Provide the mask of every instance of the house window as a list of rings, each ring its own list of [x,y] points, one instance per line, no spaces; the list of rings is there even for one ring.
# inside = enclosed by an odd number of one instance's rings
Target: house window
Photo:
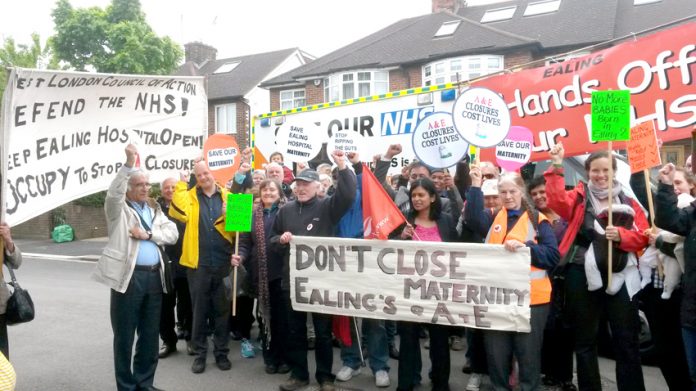
[[[534,2],[528,4],[523,15],[528,16],[543,14],[558,11],[560,6],[561,0],[547,0]]]
[[[293,90],[286,90],[280,92],[280,110],[286,110],[301,107],[306,105],[305,94],[305,89],[295,89]]]
[[[456,82],[469,80],[487,74],[499,71],[503,69],[503,56],[491,55],[482,55],[480,56],[472,56],[452,58],[439,61],[427,64],[423,67],[423,85],[426,86],[443,84],[449,82]]]
[[[236,104],[232,103],[231,104],[215,105],[215,129],[216,133],[235,134],[236,132]]]
[[[324,99],[326,102],[343,100],[373,95],[383,94],[389,91],[389,75],[388,71],[357,71],[335,74],[324,78]]]
[[[460,24],[462,22],[459,20],[454,20],[456,21],[452,21],[444,22],[440,27],[434,36],[436,38],[448,36],[452,36]]]
[[[235,62],[226,63],[217,68],[213,73],[215,74],[226,73],[230,72],[236,68],[240,63],[239,61]]]
[[[634,0],[634,5],[641,5],[655,3],[662,1],[663,0]]]
[[[513,7],[508,7],[492,9],[486,11],[482,17],[480,22],[483,23],[493,22],[511,19],[516,11],[517,6],[511,6]]]

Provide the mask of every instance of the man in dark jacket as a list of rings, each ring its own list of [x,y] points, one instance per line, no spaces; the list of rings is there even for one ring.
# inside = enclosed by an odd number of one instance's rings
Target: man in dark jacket
[[[271,245],[285,254],[285,269],[282,284],[285,294],[289,294],[289,243],[294,235],[328,237],[334,236],[338,222],[354,201],[357,183],[355,174],[347,168],[343,151],[334,151],[331,156],[338,166],[338,186],[334,196],[319,199],[317,195],[320,185],[318,172],[308,169],[301,172],[296,176],[296,199],[281,208],[274,223]],[[306,313],[288,309],[289,317],[289,330],[286,357],[291,368],[291,377],[279,387],[281,391],[289,391],[301,389],[309,383],[307,352]],[[333,353],[331,332],[332,328],[332,315],[313,313],[312,316],[316,334],[315,350],[317,367],[316,378],[321,386],[321,390],[333,390],[334,376],[332,372]]]

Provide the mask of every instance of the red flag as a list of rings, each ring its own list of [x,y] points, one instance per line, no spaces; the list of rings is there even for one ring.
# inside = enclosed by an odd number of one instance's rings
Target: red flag
[[[378,181],[368,166],[363,163],[362,182],[362,196],[363,218],[364,238],[369,239],[377,239],[386,240],[391,232],[402,224],[406,222],[405,218],[386,191]]]

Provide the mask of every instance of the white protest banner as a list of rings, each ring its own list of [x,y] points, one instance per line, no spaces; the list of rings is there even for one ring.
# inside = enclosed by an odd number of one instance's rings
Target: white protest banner
[[[6,201],[7,223],[15,225],[77,198],[107,189],[125,159],[124,148],[129,142],[138,145],[141,168],[149,172],[151,182],[158,182],[183,170],[191,170],[195,156],[200,156],[207,129],[207,98],[202,77],[182,77],[104,74],[78,72],[46,71],[16,68],[11,72],[7,90],[11,95],[5,100],[3,131],[8,137],[6,176],[3,185],[3,194]]]
[[[286,122],[278,128],[276,136],[277,150],[282,153],[286,162],[306,162],[312,159],[320,152],[324,138],[320,132],[317,125],[311,122]]]
[[[510,123],[510,114],[504,100],[495,92],[486,88],[476,87],[463,91],[454,103],[453,110],[454,125],[463,138],[471,144],[481,148],[493,147],[503,140],[509,131]]]
[[[526,164],[531,158],[533,143],[533,136],[531,131],[525,127],[517,126],[512,126],[504,140],[499,143],[496,147],[496,161],[499,166],[508,171],[515,171]]]
[[[456,130],[453,123],[452,114],[445,112],[437,112],[428,115],[419,122],[412,136],[412,144],[414,152],[420,161],[429,166],[435,168],[444,168],[456,165],[464,156],[468,151],[468,144],[459,134]]]
[[[294,310],[380,319],[398,320],[497,330],[524,332],[530,332],[530,281],[530,252],[526,247],[514,253],[506,251],[502,245],[491,245],[460,243],[393,241],[293,236],[290,246],[290,272],[291,298]]]

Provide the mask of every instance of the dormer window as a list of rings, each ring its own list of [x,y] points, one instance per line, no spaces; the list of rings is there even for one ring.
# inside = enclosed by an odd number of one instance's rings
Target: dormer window
[[[526,16],[530,16],[543,14],[550,13],[558,11],[560,6],[561,0],[546,0],[542,1],[533,2],[528,4],[523,15]]]
[[[513,7],[508,7],[492,9],[486,11],[482,17],[480,23],[486,23],[507,20],[512,18],[516,10],[517,6],[511,6]]]
[[[634,6],[649,4],[656,3],[661,1],[663,0],[634,0]]]
[[[436,38],[442,37],[449,36],[453,35],[456,30],[462,21],[458,20],[454,20],[456,21],[452,21],[444,22],[438,30],[434,36]]]
[[[214,74],[226,73],[230,72],[236,68],[240,63],[241,62],[238,61],[234,62],[226,63],[217,68],[213,73]]]

